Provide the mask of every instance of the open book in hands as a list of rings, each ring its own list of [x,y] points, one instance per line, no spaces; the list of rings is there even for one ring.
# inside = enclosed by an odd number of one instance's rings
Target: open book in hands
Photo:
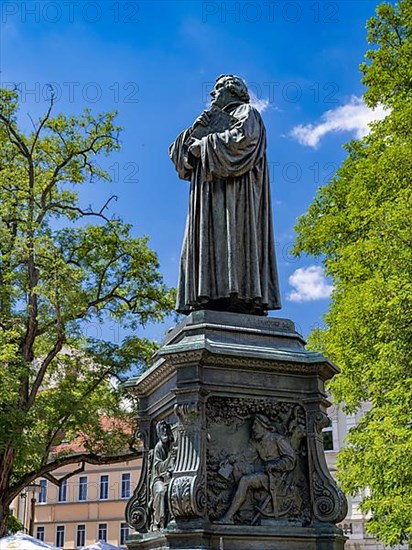
[[[205,112],[209,115],[209,123],[205,126],[199,123],[195,125],[190,137],[200,139],[212,133],[218,133],[223,132],[227,129],[231,128],[237,121],[237,119],[221,109],[215,106],[213,106]]]

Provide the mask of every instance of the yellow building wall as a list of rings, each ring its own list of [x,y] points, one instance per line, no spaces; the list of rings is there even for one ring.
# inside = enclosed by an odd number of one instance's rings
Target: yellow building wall
[[[120,525],[125,522],[125,509],[128,498],[121,498],[121,486],[122,474],[130,472],[130,494],[132,494],[139,480],[141,468],[141,458],[133,461],[118,464],[99,466],[86,464],[83,472],[77,474],[67,480],[67,502],[58,502],[59,488],[47,480],[47,503],[36,502],[35,509],[35,517],[34,536],[37,536],[37,527],[44,527],[44,541],[52,545],[56,545],[56,532],[57,526],[65,526],[64,549],[69,550],[76,549],[77,525],[85,525],[86,537],[85,544],[92,544],[98,540],[98,523],[107,523],[107,542],[116,546],[120,546]],[[32,495],[29,490],[25,498],[16,499],[14,506],[15,515],[24,521],[25,530],[28,531],[30,519],[30,500]],[[87,501],[78,501],[79,477],[87,475]],[[100,475],[109,475],[108,492],[108,500],[100,500]],[[78,468],[80,465],[74,464],[57,470],[53,474],[57,479]]]

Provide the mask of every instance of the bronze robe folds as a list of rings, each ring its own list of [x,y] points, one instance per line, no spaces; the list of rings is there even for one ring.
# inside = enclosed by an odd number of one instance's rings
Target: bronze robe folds
[[[201,139],[201,157],[195,158],[187,152],[192,130],[188,129],[180,134],[170,148],[170,155],[181,179],[191,180],[189,206],[181,257],[179,285],[176,310],[185,314],[195,309],[208,308],[206,304],[224,299],[242,302],[246,305],[245,312],[252,312],[254,308],[265,310],[281,308],[277,273],[271,211],[269,177],[266,156],[266,134],[264,124],[258,111],[248,103],[229,104],[225,109],[235,119],[231,127],[220,133],[210,133]]]

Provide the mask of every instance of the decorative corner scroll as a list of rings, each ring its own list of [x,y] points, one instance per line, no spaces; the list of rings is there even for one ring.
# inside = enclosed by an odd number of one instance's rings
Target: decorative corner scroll
[[[196,422],[201,420],[201,404],[198,402],[184,402],[182,403],[177,403],[174,408],[176,416],[178,417],[182,425],[183,425],[187,428],[192,424]]]
[[[317,411],[315,415],[314,416],[314,423],[315,429],[318,434],[321,434],[323,429],[324,429],[331,426],[331,421],[327,414],[322,411]]]
[[[126,506],[125,514],[126,522],[134,529],[138,532],[147,532],[149,528],[149,521],[150,521],[148,508],[149,492],[149,435],[149,430],[148,429],[141,429],[137,434],[137,438],[143,442],[143,455],[140,480],[138,484]]]
[[[335,481],[330,474],[325,460],[322,433],[322,430],[330,425],[330,421],[328,417],[324,412],[318,410],[312,412],[310,416],[311,432],[308,436],[309,444],[309,451],[311,463],[311,486],[312,492],[313,514],[316,519],[321,522],[338,523],[346,517],[348,509],[346,497],[338,487]]]

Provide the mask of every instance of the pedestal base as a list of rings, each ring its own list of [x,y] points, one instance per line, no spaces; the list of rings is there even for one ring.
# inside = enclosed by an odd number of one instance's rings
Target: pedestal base
[[[131,379],[127,384],[140,398],[139,424],[144,446],[144,458],[140,482],[126,509],[127,522],[139,533],[132,536],[128,544],[129,550],[195,549],[224,550],[342,550],[346,539],[335,525],[345,517],[347,509],[346,500],[330,475],[324,458],[322,429],[328,425],[326,410],[328,403],[323,384],[339,370],[321,354],[308,352],[302,338],[289,320],[230,313],[200,311],[191,314],[169,334],[155,358],[154,366],[138,379]]]
[[[285,526],[277,529],[260,526],[252,529],[245,527],[223,526],[219,528],[192,530],[183,529],[167,530],[161,533],[150,533],[142,535],[132,535],[129,539],[127,545],[129,550],[344,550],[346,538],[342,534],[341,530],[331,526],[320,525],[303,528],[294,525],[289,527]]]

